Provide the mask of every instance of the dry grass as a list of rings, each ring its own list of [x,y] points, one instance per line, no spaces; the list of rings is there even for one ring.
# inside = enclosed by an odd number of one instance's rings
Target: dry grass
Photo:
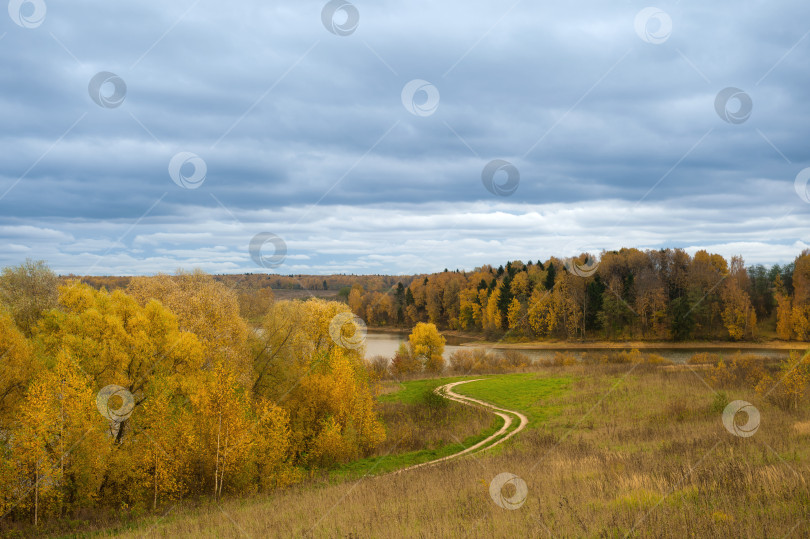
[[[454,402],[443,401],[446,405],[439,407],[431,407],[420,404],[393,402],[381,402],[378,410],[386,426],[387,440],[375,449],[371,456],[386,455],[391,453],[423,449],[435,449],[443,445],[475,436],[493,425],[493,415],[483,410]]]
[[[547,369],[555,375],[575,375],[574,389],[553,403],[563,411],[537,429],[525,432],[503,450],[398,475],[381,476],[329,487],[299,486],[263,500],[239,501],[171,516],[150,531],[149,536],[247,537],[575,537],[755,537],[807,536],[810,532],[809,445],[810,417],[807,407],[791,414],[757,400],[756,393],[742,388],[718,396],[693,372],[667,372],[648,365],[578,365]],[[745,398],[761,409],[761,428],[751,438],[738,438],[727,432],[720,421],[724,401]],[[489,481],[502,471],[517,474],[528,483],[526,504],[514,511],[500,509],[489,496]],[[149,527],[139,527],[131,536],[141,536]]]

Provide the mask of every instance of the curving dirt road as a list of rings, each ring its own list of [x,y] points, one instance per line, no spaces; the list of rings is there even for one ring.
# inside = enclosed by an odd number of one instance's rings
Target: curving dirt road
[[[510,438],[525,428],[528,422],[528,418],[519,412],[498,407],[484,401],[455,393],[452,389],[458,385],[481,380],[482,379],[467,380],[450,383],[436,388],[433,392],[448,399],[468,405],[484,408],[501,417],[504,421],[503,426],[496,432],[472,446],[461,451],[441,458],[407,467],[392,473],[400,473],[421,467],[432,465],[477,451],[481,451],[492,448]],[[519,419],[519,425],[513,430],[505,435],[515,418]]]

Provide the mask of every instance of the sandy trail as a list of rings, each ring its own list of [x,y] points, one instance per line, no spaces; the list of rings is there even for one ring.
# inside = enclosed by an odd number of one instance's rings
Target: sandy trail
[[[452,388],[459,385],[481,380],[467,380],[450,383],[436,388],[434,392],[448,399],[468,405],[487,409],[504,420],[503,426],[496,432],[472,446],[461,451],[444,457],[404,468],[393,473],[400,473],[410,470],[435,464],[477,451],[482,451],[496,446],[513,436],[525,428],[528,423],[528,418],[519,412],[498,407],[484,401],[455,393]],[[519,419],[519,425],[513,430],[504,436],[512,424],[515,418]]]

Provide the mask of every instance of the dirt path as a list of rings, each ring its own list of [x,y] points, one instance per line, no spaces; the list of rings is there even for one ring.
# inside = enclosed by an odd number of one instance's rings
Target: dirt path
[[[477,379],[450,383],[436,388],[434,392],[446,398],[463,404],[487,409],[504,420],[503,426],[496,432],[472,446],[461,451],[444,457],[404,468],[393,473],[400,473],[417,468],[432,465],[477,451],[482,451],[496,446],[513,436],[525,428],[528,423],[528,418],[519,412],[498,407],[483,401],[455,393],[452,389],[458,385],[481,380]],[[512,424],[515,418],[519,419],[519,423],[516,428],[504,436]]]

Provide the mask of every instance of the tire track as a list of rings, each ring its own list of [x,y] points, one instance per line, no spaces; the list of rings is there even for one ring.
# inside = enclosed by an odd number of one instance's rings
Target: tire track
[[[454,454],[404,468],[392,473],[396,474],[422,467],[433,465],[468,454],[483,451],[495,447],[524,429],[528,423],[528,418],[523,414],[516,411],[498,407],[490,403],[456,393],[452,389],[461,384],[479,381],[484,379],[475,379],[450,383],[436,388],[433,392],[450,400],[470,406],[487,409],[504,420],[503,426],[496,432],[475,444]],[[519,424],[515,429],[507,433],[515,418],[519,419]]]

